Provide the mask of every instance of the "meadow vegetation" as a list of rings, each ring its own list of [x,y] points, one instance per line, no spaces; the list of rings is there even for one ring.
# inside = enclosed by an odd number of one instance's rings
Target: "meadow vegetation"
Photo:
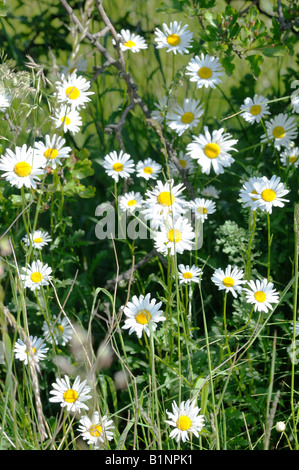
[[[299,221],[298,186],[299,148],[297,127],[299,107],[298,52],[298,6],[295,1],[161,0],[142,1],[100,0],[3,0],[0,4],[0,450],[9,450],[257,450],[298,450],[298,364],[299,360],[298,277]]]

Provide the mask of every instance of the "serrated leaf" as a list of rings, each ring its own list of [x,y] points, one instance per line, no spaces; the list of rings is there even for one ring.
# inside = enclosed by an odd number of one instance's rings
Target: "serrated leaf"
[[[267,57],[281,57],[287,54],[288,51],[287,50],[284,46],[277,46],[273,47],[269,47],[260,49],[261,53]]]
[[[255,77],[255,78],[259,77],[259,76],[261,72],[260,66],[264,61],[263,57],[257,54],[249,56],[247,56],[246,59],[249,62],[251,70]]]
[[[227,75],[230,76],[231,76],[235,68],[235,64],[231,61],[233,61],[233,56],[227,56],[222,59],[221,58],[221,63],[223,66]]]

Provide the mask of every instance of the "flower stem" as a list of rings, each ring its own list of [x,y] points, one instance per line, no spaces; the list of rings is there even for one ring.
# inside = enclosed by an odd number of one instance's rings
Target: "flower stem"
[[[267,217],[268,235],[268,254],[267,271],[267,277],[268,281],[270,277],[271,261],[271,246],[272,240],[270,226],[270,216],[268,212],[267,213]]]
[[[253,215],[253,222],[248,225],[252,227],[247,252],[247,256],[245,272],[245,278],[246,280],[250,280],[251,274],[251,250],[253,238],[255,233],[256,225],[256,217],[257,219],[256,211],[251,211],[250,216],[250,223]]]
[[[297,422],[295,414],[294,400],[295,380],[295,372],[296,336],[296,323],[297,309],[298,287],[298,260],[299,252],[298,254],[299,236],[299,204],[296,204],[294,212],[294,273],[295,279],[294,283],[293,310],[293,331],[292,344],[291,377],[291,394],[290,398],[291,402],[290,404],[294,430],[294,436],[296,449],[298,449],[297,428]]]
[[[205,336],[207,352],[207,356],[209,373],[210,387],[211,389],[212,403],[214,422],[215,429],[216,447],[217,450],[220,450],[219,434],[218,427],[218,423],[216,410],[215,399],[212,368],[210,352],[209,344],[209,340],[205,312],[203,299],[201,287],[200,282],[198,285],[200,293],[201,303],[202,308],[203,320]]]

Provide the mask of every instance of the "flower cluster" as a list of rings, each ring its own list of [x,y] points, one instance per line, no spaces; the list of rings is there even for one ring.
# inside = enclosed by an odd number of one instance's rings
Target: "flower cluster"
[[[103,153],[101,164],[105,173],[113,182],[116,196],[120,186],[124,189],[116,204],[117,211],[123,211],[132,218],[141,219],[150,232],[153,248],[160,259],[174,269],[169,277],[177,281],[176,295],[192,293],[192,289],[205,280],[205,268],[199,265],[198,256],[192,261],[192,250],[197,252],[204,227],[209,226],[214,214],[225,207],[220,197],[221,191],[209,183],[215,179],[220,185],[223,174],[233,172],[242,149],[235,130],[230,132],[215,120],[206,125],[205,93],[215,93],[225,73],[220,57],[199,51],[195,56],[187,60],[181,71],[188,85],[188,93],[180,99],[175,92],[156,97],[150,120],[163,136],[170,137],[166,164],[146,154],[138,163],[132,152],[128,153],[124,143],[121,150],[109,149]],[[42,192],[48,174],[63,174],[64,163],[72,156],[72,149],[67,143],[70,132],[72,137],[82,129],[82,112],[92,100],[91,82],[79,74],[86,69],[86,59],[68,62],[62,69],[53,94],[56,106],[49,120],[54,131],[45,133],[32,143],[5,149],[0,158],[1,177],[24,195],[26,190],[34,197]],[[59,404],[66,414],[80,415],[77,431],[83,440],[98,450],[114,438],[114,424],[107,411],[102,416],[96,406],[96,395],[87,376],[82,381],[80,375],[75,375],[73,379],[66,374],[53,382],[49,400],[51,404]],[[294,142],[298,135],[295,117],[284,112],[271,116],[271,101],[266,96],[255,94],[246,97],[239,107],[238,113],[248,127],[253,126],[261,130],[259,145],[263,148],[272,147],[286,172],[299,167],[299,149]],[[209,279],[224,295],[239,299],[252,306],[252,312],[268,313],[280,302],[280,296],[270,275],[263,277],[256,273],[246,277],[243,269],[229,263],[224,269],[216,268]],[[35,220],[34,226],[22,233],[21,245],[26,254],[26,260],[18,273],[18,287],[29,296],[34,295],[39,300],[55,283],[54,266],[44,262],[42,256],[54,239],[52,228],[48,231],[37,225]],[[149,346],[149,341],[159,339],[159,330],[167,330],[169,321],[169,305],[164,309],[165,298],[145,293],[131,296],[120,309],[121,330],[127,330],[126,334]],[[244,211],[254,218],[259,213],[270,219],[271,214],[290,201],[286,197],[290,191],[280,173],[265,176],[258,165],[257,173],[240,183],[237,192]],[[31,335],[16,341],[13,350],[16,358],[25,365],[35,366],[46,359],[51,347],[55,350],[65,346],[72,340],[74,333],[72,324],[62,309],[57,315],[46,315],[41,328],[41,337]],[[167,410],[165,423],[173,427],[169,435],[179,444],[199,435],[205,425],[205,420],[194,400],[188,399],[178,404],[173,400],[171,412]],[[193,34],[183,22],[174,21],[155,29],[155,48],[169,54],[187,56],[192,48]],[[122,28],[119,34],[115,34],[112,43],[121,58],[131,50],[134,55],[149,48],[144,37]],[[12,97],[5,89],[0,94],[0,112],[6,113],[13,101]],[[298,113],[298,99],[294,98],[289,103],[293,113]],[[188,192],[189,176],[198,187]],[[90,400],[95,402],[90,410]],[[296,323],[294,335],[298,333]]]

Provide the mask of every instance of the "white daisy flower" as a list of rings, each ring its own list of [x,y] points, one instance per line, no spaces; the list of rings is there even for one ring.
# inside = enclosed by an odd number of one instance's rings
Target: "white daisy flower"
[[[193,201],[190,201],[190,206],[193,211],[194,211],[196,219],[201,219],[202,222],[207,219],[209,214],[216,212],[216,204],[212,200],[201,198],[197,198]]]
[[[279,151],[281,147],[290,147],[291,142],[296,139],[298,134],[297,129],[297,125],[293,116],[290,117],[286,114],[281,113],[276,116],[265,122],[266,129],[266,133],[261,136],[261,143],[268,142],[270,139],[269,146],[273,140],[274,145]]]
[[[39,176],[45,172],[44,167],[46,163],[46,159],[43,157],[38,157],[33,155],[33,149],[25,144],[21,147],[15,147],[15,152],[7,148],[4,156],[1,156],[0,163],[0,171],[5,172],[1,175],[13,186],[15,186],[19,189],[24,186],[27,188],[36,188],[36,181],[40,181]]]
[[[161,171],[162,170],[162,166],[161,165],[150,158],[148,158],[143,161],[144,162],[140,161],[138,162],[136,168],[136,175],[137,177],[141,177],[147,180],[152,179],[156,179],[158,175]]]
[[[299,148],[294,146],[294,147],[287,148],[282,152],[280,156],[280,160],[284,166],[289,166],[287,165],[294,166],[296,169],[299,165]]]
[[[292,112],[294,112],[299,113],[299,95],[295,95],[297,96],[293,96],[291,99]]]
[[[171,213],[175,216],[185,213],[185,207],[186,203],[184,197],[180,195],[185,188],[182,182],[177,185],[174,185],[174,180],[171,180],[164,183],[158,180],[154,190],[147,190],[145,194],[146,198],[142,212],[146,220],[150,220],[153,228],[158,228],[160,224],[164,221],[167,216]]]
[[[47,159],[47,164],[52,166],[53,169],[55,169],[57,165],[62,165],[60,159],[64,158],[68,158],[72,150],[69,146],[64,147],[66,140],[60,136],[54,135],[51,137],[48,135],[46,135],[44,141],[35,142],[33,149],[34,151],[34,155],[37,155],[39,157],[43,157]]]
[[[219,77],[223,75],[224,72],[218,58],[208,55],[205,56],[202,52],[199,58],[199,56],[192,58],[186,68],[186,75],[191,76],[190,81],[196,82],[197,88],[206,87],[216,88],[217,84],[221,83]]]
[[[211,135],[206,125],[204,128],[204,134],[201,134],[197,137],[193,135],[193,141],[186,146],[187,153],[191,158],[196,159],[201,168],[203,173],[210,174],[211,166],[216,174],[220,174],[224,173],[224,167],[228,167],[235,161],[229,152],[237,150],[232,146],[239,142],[235,139],[231,139],[231,135],[227,133],[224,133],[224,129],[214,130]]]
[[[36,230],[31,234],[27,235],[27,233],[23,238],[23,242],[27,248],[28,247],[33,246],[33,248],[41,249],[45,246],[49,244],[48,243],[52,241],[51,237],[49,236],[48,232],[41,230]]]
[[[259,123],[262,118],[266,115],[271,114],[267,103],[269,101],[265,97],[261,95],[255,94],[253,98],[247,97],[244,102],[244,104],[239,108],[244,111],[241,115],[245,120],[251,124]]]
[[[179,407],[174,400],[172,406],[172,412],[166,411],[168,418],[165,422],[170,425],[174,427],[174,428],[171,432],[169,437],[175,438],[178,443],[182,440],[182,442],[188,441],[191,434],[193,434],[197,437],[199,437],[199,433],[204,426],[204,416],[199,414],[200,410],[196,405],[189,400],[185,401],[187,402],[182,401]]]
[[[69,322],[66,317],[59,318],[57,321],[57,317],[53,314],[53,320],[50,324],[46,321],[44,321],[42,328],[44,336],[45,336],[45,340],[51,344],[53,344],[65,346],[71,339],[73,334],[73,330]]]
[[[61,76],[65,76],[70,75],[75,72],[76,73],[81,72],[85,72],[87,68],[87,61],[85,57],[79,57],[72,59],[73,58],[69,58],[67,61],[67,65],[65,66],[61,66]]]
[[[49,393],[54,396],[49,398],[49,402],[60,403],[61,407],[66,407],[67,411],[72,412],[81,412],[81,409],[89,410],[89,408],[84,402],[92,398],[92,396],[88,394],[92,389],[86,384],[86,380],[80,383],[81,377],[77,376],[72,386],[71,386],[69,377],[66,375],[61,379],[57,378],[56,381],[52,385],[53,389]]]
[[[169,107],[168,102],[168,97],[164,94],[158,101],[159,102],[153,104],[158,109],[153,110],[151,114],[151,117],[160,123],[163,123],[166,117],[167,112]]]
[[[123,329],[129,329],[129,334],[136,333],[138,338],[141,338],[143,330],[150,337],[150,326],[153,332],[156,330],[158,322],[167,320],[162,311],[163,310],[159,310],[163,302],[156,303],[156,299],[150,299],[150,295],[149,293],[145,295],[147,296],[141,295],[138,297],[134,295],[131,302],[128,302],[123,311],[123,312],[127,318],[123,327]]]
[[[10,107],[12,103],[12,96],[7,92],[6,91],[2,91],[1,93],[0,91],[0,112],[5,112],[6,108]]]
[[[200,277],[202,273],[202,269],[195,266],[195,265],[192,266],[180,264],[178,265],[179,275],[179,280],[181,284],[185,284],[189,283],[194,282],[198,283]]]
[[[81,109],[85,107],[87,102],[91,101],[89,95],[95,94],[94,92],[88,91],[91,85],[85,78],[81,76],[77,76],[76,71],[71,74],[66,76],[62,75],[61,80],[56,82],[57,86],[57,96],[58,102],[64,103],[69,105],[73,108]]]
[[[191,47],[192,37],[193,39],[193,33],[187,30],[188,25],[181,26],[181,22],[174,21],[169,23],[171,24],[168,27],[164,22],[162,26],[163,30],[156,28],[155,33],[156,36],[155,41],[157,44],[157,49],[163,48],[167,48],[167,53],[172,51],[175,55],[178,51],[179,54],[189,53],[188,49]]]
[[[96,410],[90,419],[88,416],[83,416],[80,420],[80,425],[78,428],[78,432],[80,432],[82,438],[87,441],[87,445],[93,445],[96,450],[100,447],[100,443],[104,443],[106,439],[109,441],[113,439],[113,432],[114,428],[113,421],[109,419],[105,414],[102,418],[99,414]]]
[[[201,195],[205,197],[210,198],[219,199],[221,191],[216,189],[213,185],[209,185],[205,187],[204,187],[202,191],[201,190]]]
[[[268,178],[264,177],[260,180],[253,183],[255,192],[250,195],[257,199],[257,207],[263,211],[267,211],[271,215],[273,207],[283,207],[285,202],[289,202],[289,200],[283,198],[283,196],[290,192],[280,180],[280,177],[273,175],[270,180]]]
[[[169,253],[174,256],[175,252],[182,254],[185,250],[189,251],[193,250],[195,234],[192,227],[187,218],[179,216],[174,222],[170,219],[165,222],[156,233],[154,239],[155,249],[156,247],[157,251],[165,255]]]
[[[264,181],[263,178],[257,177],[251,177],[248,181],[244,183],[240,192],[240,196],[242,203],[244,207],[250,207],[251,210],[256,210],[258,206],[258,198],[255,196],[257,193],[254,186],[255,183],[260,181]]]
[[[131,191],[119,197],[119,204],[120,208],[124,211],[134,212],[136,209],[140,209],[141,208],[143,203],[143,199],[140,193],[138,192]]]
[[[135,165],[129,154],[125,153],[121,150],[119,154],[115,151],[108,154],[104,157],[103,167],[105,168],[107,174],[113,178],[117,182],[119,181],[119,177],[125,178],[125,179],[129,177],[131,173],[135,172]]]
[[[200,100],[196,100],[185,98],[182,107],[177,104],[173,107],[171,111],[167,113],[166,118],[166,124],[180,136],[187,130],[197,126],[198,125],[200,116],[202,115],[204,111],[201,104],[200,105]]]
[[[186,154],[182,151],[180,151],[178,157],[178,161],[180,165],[181,169],[189,173],[190,174],[194,172],[194,162],[190,157],[190,156]],[[176,176],[179,175],[179,171],[177,167],[174,163],[175,162],[170,161],[169,164],[170,175]]]
[[[217,286],[219,290],[225,290],[226,293],[231,292],[236,299],[238,293],[242,292],[242,285],[247,281],[243,280],[244,272],[236,267],[232,268],[232,266],[228,265],[224,272],[221,268],[216,269],[211,279],[216,286]]]
[[[31,289],[32,291],[36,289],[39,290],[41,286],[45,286],[49,284],[48,280],[52,279],[51,272],[52,274],[52,268],[47,265],[49,264],[44,264],[39,260],[33,261],[31,265],[29,264],[25,267],[22,268],[24,274],[21,274],[20,276],[25,288]]]
[[[44,340],[43,338],[39,338],[36,336],[30,336],[29,340],[31,351],[33,355],[36,362],[38,362],[45,359],[48,348],[43,344]],[[26,344],[19,338],[15,344],[14,351],[15,357],[21,361],[23,361],[26,366],[31,359],[30,353]]]
[[[148,47],[146,43],[144,38],[131,32],[128,30],[122,29],[120,33],[118,36],[121,42],[120,43],[120,47],[122,51],[126,51],[129,50],[133,52],[133,53],[137,53],[141,51],[140,50],[149,48]],[[112,43],[115,44],[115,40],[112,40]]]
[[[50,117],[55,121],[56,128],[62,129],[65,134],[68,131],[74,134],[78,133],[82,124],[82,119],[78,111],[74,109],[69,106],[64,104],[56,112],[54,117]]]
[[[244,292],[246,293],[246,301],[254,306],[254,310],[262,311],[266,313],[272,309],[272,304],[278,303],[279,299],[279,295],[275,289],[273,289],[274,284],[272,282],[268,282],[266,278],[261,281],[260,280],[254,281],[252,280],[248,282],[249,288],[244,288]]]

